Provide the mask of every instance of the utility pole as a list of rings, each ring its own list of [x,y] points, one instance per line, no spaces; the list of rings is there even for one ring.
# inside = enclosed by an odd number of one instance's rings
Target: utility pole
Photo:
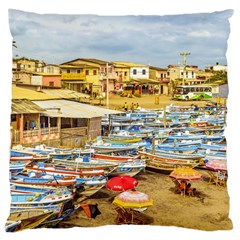
[[[109,108],[109,86],[108,71],[108,63],[106,63],[106,107]]]
[[[185,85],[185,81],[184,76],[186,73],[186,56],[192,54],[189,52],[190,53],[184,52],[179,54],[182,56],[183,56],[183,62],[182,60],[183,68],[183,72],[182,85],[184,86]]]

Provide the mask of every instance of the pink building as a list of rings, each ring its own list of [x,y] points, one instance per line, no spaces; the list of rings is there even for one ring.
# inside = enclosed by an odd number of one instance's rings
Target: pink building
[[[61,74],[43,73],[39,73],[32,75],[31,84],[31,85],[35,85],[43,87],[60,88],[61,88]]]

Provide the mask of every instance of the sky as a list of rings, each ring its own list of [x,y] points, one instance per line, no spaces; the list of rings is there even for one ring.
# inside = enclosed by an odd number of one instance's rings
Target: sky
[[[49,64],[58,64],[78,58],[94,58],[109,61],[126,61],[166,68],[170,64],[182,64],[183,57],[179,54],[185,52],[191,53],[187,57],[187,64],[192,65],[196,65],[203,69],[210,65],[220,64],[227,65],[226,55],[227,45],[230,29],[229,19],[234,12],[230,9],[208,13],[183,14],[175,15],[133,15],[111,16],[80,14],[39,14],[11,9],[9,11],[9,24],[12,37],[16,42],[17,48],[13,48],[13,57],[24,57],[42,60]]]

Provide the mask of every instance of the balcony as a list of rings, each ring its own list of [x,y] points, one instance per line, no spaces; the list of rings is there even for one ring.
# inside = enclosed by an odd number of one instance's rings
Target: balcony
[[[169,83],[170,82],[170,78],[158,78],[157,81],[158,79],[159,83]]]
[[[62,73],[61,78],[63,80],[86,80],[86,76],[85,73]]]

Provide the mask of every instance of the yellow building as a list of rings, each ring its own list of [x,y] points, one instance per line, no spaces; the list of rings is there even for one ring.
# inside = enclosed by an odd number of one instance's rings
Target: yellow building
[[[124,84],[130,83],[130,67],[124,64],[124,62],[113,62],[114,66],[114,70],[116,75],[117,81],[119,83],[119,87],[122,88]]]
[[[95,94],[97,95],[107,91],[107,77],[109,82],[109,91],[113,90],[116,79],[112,64],[102,60],[86,58],[80,58],[61,64],[60,66],[62,73],[62,82],[68,85],[68,88],[72,89],[79,92],[84,92],[90,94]],[[106,67],[108,64],[108,72]]]

